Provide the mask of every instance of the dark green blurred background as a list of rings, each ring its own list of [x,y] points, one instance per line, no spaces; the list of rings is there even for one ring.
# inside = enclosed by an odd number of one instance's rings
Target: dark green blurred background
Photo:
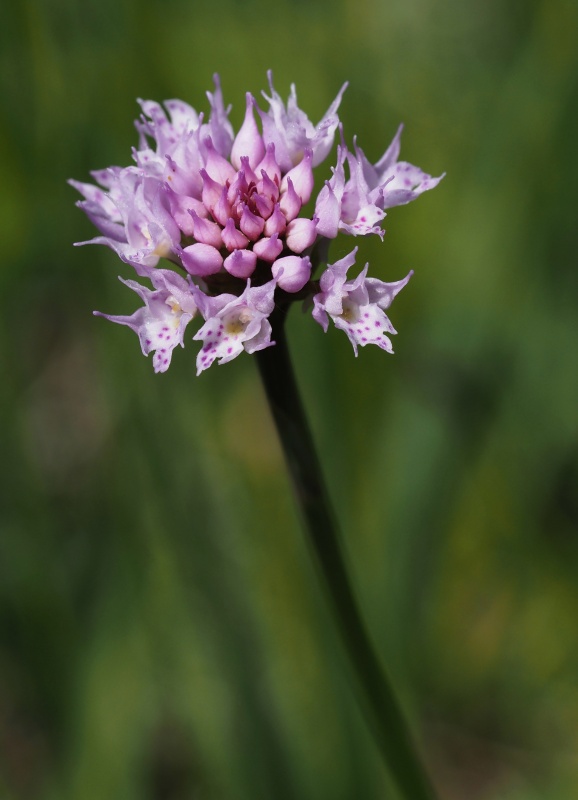
[[[284,98],[294,80],[302,107],[317,122],[345,80],[351,81],[340,111],[349,144],[355,133],[371,160],[379,158],[401,121],[406,123],[401,155],[434,175],[448,171],[440,188],[387,215],[385,241],[357,241],[373,275],[392,281],[415,269],[415,278],[393,305],[396,356],[367,347],[356,361],[343,333],[323,331],[295,308],[290,324],[293,352],[366,616],[422,742],[423,752],[444,800],[566,800],[578,796],[578,481],[577,60],[578,7],[570,0],[315,0],[307,2],[99,0],[8,0],[0,27],[1,303],[0,800],[337,800],[394,798],[352,694],[338,644],[305,546],[253,360],[246,355],[195,378],[196,344],[177,351],[168,374],[155,376],[133,333],[90,316],[93,309],[131,314],[137,299],[115,278],[132,272],[105,248],[73,249],[71,243],[94,235],[65,179],[87,180],[89,169],[130,163],[138,96],[159,100],[179,96],[204,111],[213,72],[219,71],[235,127],[242,119],[245,92],[264,90],[269,67]],[[333,244],[332,257],[346,253],[354,243],[343,236]]]

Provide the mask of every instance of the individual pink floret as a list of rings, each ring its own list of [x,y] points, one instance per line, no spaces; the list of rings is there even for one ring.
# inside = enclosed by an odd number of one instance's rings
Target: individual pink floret
[[[275,279],[262,286],[252,287],[249,280],[245,289],[239,297],[229,294],[222,294],[215,298],[208,297],[198,290],[193,290],[195,298],[206,321],[193,338],[204,343],[197,357],[197,375],[206,370],[217,358],[219,364],[224,364],[238,356],[244,349],[248,354],[275,344],[271,340],[271,327],[268,318],[274,307]]]
[[[413,273],[411,272],[402,280],[392,283],[386,283],[377,279],[367,279],[368,264],[354,280],[346,281],[348,269],[355,263],[356,247],[349,255],[329,266],[322,275],[320,281],[320,292],[314,296],[313,318],[327,331],[330,316],[336,327],[344,331],[350,340],[356,356],[358,346],[375,344],[388,352],[393,353],[392,344],[388,334],[396,334],[395,329],[383,311],[390,306],[395,296],[407,284]]]
[[[128,326],[138,334],[143,354],[147,355],[152,351],[154,372],[165,372],[169,367],[173,350],[177,345],[184,346],[183,340],[185,328],[197,312],[197,307],[189,286],[185,280],[178,275],[168,270],[156,270],[149,275],[155,289],[151,290],[131,280],[119,279],[126,285],[138,294],[145,304],[130,316],[109,315],[95,310],[94,314],[113,322]]]

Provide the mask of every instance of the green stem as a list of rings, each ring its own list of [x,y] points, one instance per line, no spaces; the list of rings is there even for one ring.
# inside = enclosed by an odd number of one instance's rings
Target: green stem
[[[348,574],[339,539],[338,529],[324,482],[320,465],[292,368],[284,326],[286,311],[278,307],[271,318],[274,346],[256,353],[261,377],[282,445],[305,527],[347,652],[357,679],[360,700],[388,768],[405,800],[435,800],[435,794],[421,764],[398,702],[387,675],[379,661],[361,616]]]

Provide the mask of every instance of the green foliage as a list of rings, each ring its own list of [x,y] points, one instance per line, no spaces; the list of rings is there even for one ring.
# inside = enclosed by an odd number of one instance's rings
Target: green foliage
[[[390,210],[385,241],[358,243],[375,276],[394,281],[414,267],[416,275],[392,308],[396,356],[364,350],[356,361],[343,334],[323,331],[295,309],[289,324],[296,364],[370,627],[401,692],[444,800],[567,800],[578,792],[577,586],[578,528],[578,273],[576,267],[577,6],[565,0],[460,3],[456,0],[249,2],[15,0],[4,9],[0,37],[0,144],[1,196],[0,435],[0,796],[9,800],[230,800],[391,798],[376,750],[350,693],[339,647],[302,539],[281,457],[253,364],[248,355],[195,379],[193,346],[176,353],[169,373],[156,377],[132,333],[91,316],[92,309],[129,314],[135,301],[115,277],[131,273],[108,250],[70,247],[92,233],[65,178],[87,179],[88,170],[128,162],[137,97],[181,97],[200,109],[217,70],[236,126],[242,118],[245,91],[263,89],[268,67],[283,95],[294,80],[301,105],[319,119],[345,79],[351,80],[341,109],[346,130],[357,133],[369,158],[379,157],[401,120],[406,124],[401,154],[433,174],[448,173],[441,186],[409,207]],[[351,242],[337,240],[331,256],[344,255]]]

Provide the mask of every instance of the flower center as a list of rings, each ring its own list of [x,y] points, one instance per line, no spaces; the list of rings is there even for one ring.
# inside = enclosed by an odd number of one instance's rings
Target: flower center
[[[359,310],[359,306],[355,303],[348,299],[344,299],[342,303],[342,312],[340,316],[343,320],[349,323],[354,323],[358,321],[360,316]]]
[[[243,308],[238,311],[231,313],[224,321],[225,330],[227,334],[236,336],[244,332],[246,328],[253,316],[249,308]]]
[[[171,311],[173,315],[180,317],[183,313],[183,309],[177,300],[171,295],[165,300],[165,304],[169,306]]]
[[[161,258],[167,258],[171,253],[172,248],[170,241],[165,239],[158,243],[153,252],[153,255],[159,256]]]

